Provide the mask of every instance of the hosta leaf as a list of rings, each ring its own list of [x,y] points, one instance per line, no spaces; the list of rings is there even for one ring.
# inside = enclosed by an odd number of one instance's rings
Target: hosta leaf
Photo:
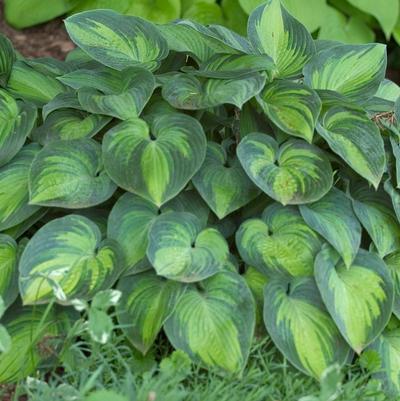
[[[358,254],[350,267],[346,267],[336,252],[330,246],[324,246],[315,261],[315,278],[323,300],[329,312],[346,341],[358,354],[380,334],[389,320],[392,311],[393,301],[393,285],[389,270],[383,261],[375,254],[360,249]]]
[[[379,130],[375,123],[371,121],[364,112],[340,106],[336,106],[331,108],[322,116],[321,121],[317,126],[317,131],[328,143],[331,149],[337,154],[359,174],[370,182],[377,188],[382,177],[385,167],[385,157],[384,144]]]
[[[224,19],[220,5],[213,1],[208,1],[200,0],[193,3],[185,12],[181,18],[198,22],[202,24],[209,24],[216,23],[220,24],[224,22]]]
[[[47,214],[48,210],[49,209],[41,208],[35,212],[25,220],[18,224],[13,226],[8,229],[4,230],[3,233],[8,235],[15,239],[19,238],[27,231],[38,222]]]
[[[67,90],[65,86],[51,75],[34,68],[25,61],[21,60],[17,60],[14,64],[11,73],[7,86],[7,90],[16,97],[32,102],[40,107],[53,99],[57,95],[66,91]]]
[[[6,87],[11,71],[14,62],[16,58],[16,54],[15,53],[12,45],[9,39],[5,35],[0,34],[0,86]]]
[[[265,4],[261,5],[255,9],[249,17],[248,26],[248,37],[255,50],[259,53],[269,55],[275,63],[276,67],[275,75],[281,78],[294,76],[299,74],[304,66],[315,52],[315,46],[311,36],[305,27],[288,13],[279,0],[270,0]]]
[[[18,263],[17,265],[18,254],[17,245],[14,239],[9,236],[4,234],[0,234],[0,296],[4,302],[5,309],[14,302],[18,295]]]
[[[152,24],[140,18],[129,16],[123,16],[111,10],[94,10],[73,15],[65,20],[65,26],[73,42],[93,58],[102,64],[115,69],[120,70],[133,66],[142,66],[151,70],[157,68],[159,62],[167,56],[168,52],[167,43]]]
[[[313,277],[300,277],[287,281],[271,280],[264,289],[264,321],[269,334],[277,347],[294,366],[305,373],[319,379],[327,367],[336,363],[342,366],[346,361],[351,351],[341,336],[334,322],[329,315],[323,304]]]
[[[20,292],[24,304],[46,303],[57,297],[58,302],[67,303],[76,298],[90,299],[99,291],[111,287],[125,267],[122,252],[116,241],[109,239],[101,241],[101,234],[97,225],[85,217],[77,215],[69,215],[64,217],[52,220],[36,232],[23,251],[19,265],[20,277]]]
[[[149,99],[155,87],[155,80],[152,73],[142,68],[132,67],[119,72],[106,67],[97,67],[99,68],[89,70],[83,69],[71,72],[59,78],[60,81],[73,88],[78,90],[78,99],[84,110],[94,113],[109,115],[124,120],[138,116],[142,111]]]
[[[258,189],[247,176],[236,157],[229,157],[222,146],[213,142],[208,143],[206,158],[202,166],[193,178],[192,182],[203,198],[220,220],[227,215],[240,208],[248,203],[260,193]]]
[[[283,131],[287,134],[302,138],[311,144],[313,136],[316,122],[321,109],[321,101],[316,92],[306,86],[289,81],[275,81],[270,84],[269,83],[257,98],[260,105],[272,122]]]
[[[0,167],[8,162],[17,154],[24,144],[27,137],[30,133],[36,121],[37,115],[36,108],[29,104],[24,102],[18,102],[5,91],[0,89]]]
[[[375,92],[375,97],[381,98],[390,101],[394,102],[397,100],[400,95],[400,88],[397,84],[392,81],[388,79],[384,79],[381,83],[376,93]]]
[[[181,191],[199,168],[204,160],[206,149],[206,139],[202,128],[198,121],[187,115],[175,113],[161,115],[153,120],[150,128],[142,119],[134,119],[117,125],[106,134],[103,141],[103,151],[105,167],[109,175],[120,187],[139,195],[159,206],[175,196]]]
[[[107,233],[108,237],[117,241],[123,249],[127,266],[127,273],[137,273],[144,269],[148,269],[149,265],[146,259],[146,251],[148,243],[147,237],[150,227],[159,214],[159,209],[149,201],[133,194],[126,193],[120,197],[113,207],[109,216],[107,227]]]
[[[221,0],[221,6],[224,17],[224,25],[228,27],[241,35],[246,35],[247,25],[247,15],[239,4],[239,0]]]
[[[101,147],[98,143],[90,139],[81,139],[68,141],[59,140],[51,142],[40,151],[31,166],[29,178],[30,204],[48,206],[71,208],[81,208],[93,206],[102,203],[111,197],[117,187],[107,175],[102,166]]]
[[[277,142],[270,136],[260,133],[251,133],[244,137],[237,148],[237,155],[245,171],[255,184],[271,197],[285,205],[290,204],[300,204],[316,201],[326,194],[332,186],[333,173],[328,159],[320,149],[301,140],[289,140],[279,147]]]
[[[293,207],[284,207],[275,203],[265,209],[261,219],[250,219],[243,222],[236,234],[236,243],[240,254],[244,261],[248,264],[255,267],[267,275],[275,276],[279,273],[283,274],[285,273],[294,276],[312,275],[314,259],[320,248],[321,244],[317,234],[309,228],[297,210]]]
[[[147,251],[147,257],[155,269],[158,274],[167,278],[184,282],[193,282],[202,280],[217,273],[223,269],[227,260],[229,253],[228,245],[223,236],[214,228],[209,228],[203,229],[200,221],[195,215],[185,212],[171,212],[159,216],[154,222],[150,228],[149,235],[149,243]]]
[[[70,317],[69,314],[54,307],[50,311],[46,311],[46,307],[38,306],[21,308],[18,304],[10,308],[2,319],[2,323],[10,335],[11,339],[11,347],[8,353],[0,354],[0,381],[2,384],[9,383],[14,383],[33,374],[41,362],[52,356],[56,353],[54,349],[56,339],[60,340],[66,333]]]
[[[51,141],[64,140],[70,140],[94,137],[111,119],[110,117],[96,114],[89,114],[78,110],[68,109],[61,109],[53,112],[49,115],[42,125],[34,130],[31,136],[33,140],[43,145],[45,145]]]
[[[361,226],[356,216],[353,211],[351,200],[347,198],[344,193],[333,187],[330,192],[317,202],[300,206],[300,211],[302,216],[308,225],[325,239],[335,248],[342,258],[346,266],[349,267],[358,253],[361,241]]]
[[[338,92],[353,100],[365,100],[375,94],[385,76],[386,64],[386,47],[381,44],[366,44],[364,45],[338,45],[326,50],[317,53],[304,68],[304,79],[306,84],[315,89],[326,89]]]
[[[162,278],[151,271],[132,276],[123,278],[119,283],[117,288],[123,293],[121,300],[117,306],[116,310],[119,323],[127,337],[132,344],[144,354],[148,351],[162,327],[167,318],[171,315],[184,292],[186,287],[182,283]]]
[[[35,144],[30,144],[24,146],[11,162],[0,168],[0,231],[4,230],[17,225],[23,222],[38,211],[40,207],[29,204],[28,180],[30,167],[35,157],[41,149],[39,145]]]
[[[124,13],[128,15],[132,15],[144,18],[145,19],[159,23],[165,23],[179,18],[181,11],[181,0],[156,0],[152,2],[148,2],[147,0],[135,0],[134,2],[130,2],[130,4],[127,9]]]
[[[175,310],[165,324],[165,330],[169,340],[175,348],[184,350],[195,362],[200,361],[208,366],[216,366],[230,372],[238,372],[242,370],[247,360],[254,330],[255,320],[255,307],[253,298],[243,278],[236,273],[228,272],[222,272],[198,284],[189,286],[177,305]]]
[[[179,74],[173,75],[163,86],[162,91],[162,95],[174,108],[192,110],[209,108],[225,104],[232,104],[240,108],[249,100],[261,91],[265,83],[265,78],[258,73],[254,73],[237,79],[211,79],[201,78],[188,74]]]
[[[374,191],[364,186],[353,192],[353,205],[354,211],[361,223],[368,233],[374,244],[379,254],[382,258],[400,248],[400,226],[392,209],[390,204],[390,200],[386,197],[384,193]]]
[[[124,13],[127,9],[130,3],[130,0],[113,0],[111,3],[110,0],[80,0],[78,4],[74,8],[70,13],[76,13],[89,10],[96,9],[104,9],[108,8],[121,13]]]
[[[386,256],[384,260],[391,274],[394,287],[394,297],[393,312],[396,316],[396,317],[400,318],[400,250],[396,250],[396,251],[387,256]]]
[[[310,0],[305,3],[297,0],[283,0],[284,5],[291,15],[292,15],[304,25],[310,32],[314,32],[319,28],[325,23],[324,15],[325,16],[327,8],[326,0]]]

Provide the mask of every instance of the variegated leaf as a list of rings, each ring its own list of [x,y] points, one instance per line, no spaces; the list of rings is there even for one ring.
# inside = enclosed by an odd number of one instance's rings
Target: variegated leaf
[[[381,44],[343,45],[340,44],[317,53],[304,68],[304,78],[307,85],[315,89],[326,89],[338,92],[353,100],[365,100],[373,96],[377,91],[385,76],[386,64],[386,46]]]
[[[117,70],[122,70],[128,67],[139,66],[152,70],[157,68],[160,61],[168,55],[168,51],[167,44],[154,25],[140,18],[131,16],[123,16],[111,10],[94,10],[76,14],[71,16],[65,20],[66,28],[73,42],[94,59],[102,64]]]
[[[125,268],[123,253],[117,242],[110,239],[102,240],[100,231],[97,225],[85,217],[74,214],[52,220],[37,231],[27,245],[22,253],[19,265],[20,276],[19,280],[21,296],[24,304],[31,304],[46,303],[54,299],[59,303],[68,304],[73,298],[91,299],[97,292],[111,287]]]
[[[325,239],[335,248],[342,258],[347,268],[351,265],[358,252],[361,241],[361,226],[353,210],[351,201],[343,192],[333,187],[330,192],[317,202],[300,206],[300,211],[302,216],[308,225]]]
[[[14,239],[9,236],[4,234],[0,234],[0,296],[4,302],[5,309],[14,302],[18,295],[18,251],[17,244]]]
[[[382,177],[385,167],[385,157],[384,144],[379,130],[376,124],[370,120],[364,112],[351,109],[347,107],[336,106],[331,108],[323,115],[319,124],[317,124],[317,132],[326,140],[332,151],[339,155],[351,168],[367,180],[377,188]]]
[[[284,207],[276,203],[266,208],[261,219],[249,219],[243,222],[236,234],[236,243],[242,259],[248,264],[255,267],[268,276],[285,275],[299,276],[312,275],[315,255],[319,252],[321,245],[318,235],[306,224],[298,211],[293,207]]]
[[[392,209],[390,202],[385,193],[381,192],[376,192],[366,186],[362,186],[352,192],[353,198],[353,205],[354,211],[363,226],[368,233],[374,244],[379,254],[382,258],[400,248],[400,226]]]
[[[177,304],[183,295],[186,288],[184,284],[157,276],[153,271],[149,271],[134,276],[126,277],[119,281],[118,288],[122,293],[122,297],[116,308],[118,320],[129,341],[139,350],[145,355],[149,350],[167,318],[172,314]]]
[[[256,72],[236,79],[227,79],[197,78],[196,76],[188,74],[175,74],[169,78],[162,88],[162,96],[174,107],[180,109],[193,110],[210,108],[228,103],[236,106],[240,108],[248,101],[259,93],[265,85],[265,77]]]
[[[311,144],[312,141],[316,122],[321,109],[321,101],[316,92],[304,85],[289,81],[280,80],[276,80],[266,86],[257,99],[260,105],[271,121],[279,128],[286,133],[304,139]]]
[[[298,140],[289,140],[279,147],[278,143],[270,136],[262,133],[250,133],[243,138],[237,149],[237,155],[245,171],[255,184],[271,197],[284,205],[309,203],[318,200],[328,192],[332,185],[333,175],[331,166],[328,159],[320,149],[304,141]]]
[[[207,366],[215,366],[232,373],[241,371],[245,366],[248,356],[255,326],[255,307],[253,297],[243,278],[235,272],[223,272],[215,275],[196,285],[190,285],[180,300],[172,314],[166,322],[164,327],[169,340],[175,348],[184,350],[195,362],[200,362]]]
[[[209,228],[203,229],[200,221],[195,215],[185,212],[169,212],[158,217],[154,222],[150,228],[149,235],[149,243],[147,251],[147,256],[150,262],[153,266],[158,274],[169,279],[185,282],[194,282],[202,280],[223,270],[229,255],[229,248],[227,243],[223,236],[214,228]]]
[[[14,62],[16,58],[16,55],[10,40],[2,34],[0,34],[0,87],[6,87],[11,71]]]
[[[101,146],[91,138],[67,141],[61,140],[50,142],[36,156],[31,166],[29,177],[30,204],[37,205],[71,208],[84,208],[99,204],[110,198],[116,189],[116,185],[111,180],[103,169]]]
[[[7,164],[0,168],[0,231],[6,230],[23,222],[38,211],[40,207],[29,204],[28,178],[30,168],[35,157],[41,149],[39,145],[33,143],[24,146],[20,152]]]
[[[295,76],[299,74],[304,66],[309,60],[315,52],[315,46],[312,38],[308,31],[302,24],[289,14],[282,4],[280,0],[268,0],[266,4],[262,4],[253,11],[249,18],[248,25],[248,37],[255,50],[259,53],[269,55],[275,63],[277,70],[272,74],[280,78]]]
[[[394,295],[393,312],[397,318],[400,318],[400,250],[396,250],[396,251],[385,257],[384,260],[391,274],[394,287]]]
[[[385,263],[375,254],[361,249],[350,267],[346,267],[334,249],[326,244],[315,259],[315,278],[323,300],[329,312],[343,336],[351,347],[359,354],[367,346],[381,333],[389,320],[392,310],[394,293],[392,279]]]
[[[76,92],[64,92],[59,94],[55,97],[42,108],[42,117],[45,121],[49,115],[54,111],[62,109],[66,109],[83,110],[83,109],[79,102]]]
[[[17,154],[24,144],[27,137],[30,133],[36,121],[37,115],[36,108],[29,104],[21,101],[17,101],[5,91],[0,89],[0,167],[8,162]]]
[[[105,167],[109,175],[120,187],[137,194],[159,206],[177,195],[185,186],[200,167],[205,158],[206,148],[206,139],[202,127],[197,120],[187,115],[175,113],[161,115],[153,120],[150,128],[142,119],[133,119],[117,125],[106,134],[103,141],[103,151]]]
[[[299,277],[289,280],[271,280],[264,289],[264,320],[267,330],[276,346],[295,367],[307,374],[319,379],[324,371],[332,364],[344,365],[350,355],[350,350],[323,304],[313,277]]]
[[[202,166],[193,178],[192,182],[203,198],[220,220],[227,215],[240,208],[248,203],[259,194],[259,190],[248,177],[236,157],[229,157],[223,146],[209,141],[205,160]]]

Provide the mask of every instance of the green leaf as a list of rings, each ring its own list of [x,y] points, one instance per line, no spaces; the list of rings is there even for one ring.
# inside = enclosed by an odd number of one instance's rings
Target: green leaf
[[[289,14],[279,0],[271,0],[255,9],[249,17],[248,26],[248,34],[249,40],[257,52],[261,54],[267,54],[272,58],[276,66],[275,76],[282,78],[295,76],[299,74],[304,66],[309,60],[315,52],[315,46],[312,37],[304,26]]]
[[[261,219],[249,219],[243,222],[236,234],[236,244],[243,260],[248,264],[255,267],[268,276],[288,274],[295,276],[313,275],[314,258],[320,250],[321,244],[318,235],[305,223],[298,210],[293,207],[284,207],[276,203],[266,208]]]
[[[309,32],[314,32],[324,24],[324,16],[326,13],[328,7],[325,0],[309,0],[306,2],[295,0],[283,0],[283,4],[288,11],[292,15],[307,28]]]
[[[332,245],[341,256],[346,266],[350,267],[359,250],[361,239],[361,226],[356,216],[353,211],[351,200],[342,192],[333,187],[330,192],[317,202],[300,206],[300,212],[306,223]]]
[[[153,119],[150,128],[142,119],[134,119],[117,125],[106,134],[103,140],[103,152],[105,167],[110,176],[120,187],[137,194],[159,206],[177,195],[186,185],[199,168],[204,160],[206,151],[206,139],[202,127],[196,119],[183,114],[174,113],[161,115]]]
[[[36,121],[37,116],[37,112],[35,107],[27,103],[19,101],[18,102],[5,91],[0,89],[0,166],[1,166],[9,162],[21,149],[27,137],[30,133]]]
[[[122,70],[128,67],[139,66],[152,70],[157,68],[160,61],[168,55],[168,50],[166,42],[159,33],[154,25],[146,21],[136,17],[130,16],[123,16],[111,10],[94,10],[81,13],[68,17],[65,21],[65,25],[69,35],[73,42],[94,59],[104,65],[118,70]]]
[[[29,205],[28,179],[30,167],[35,157],[41,149],[39,145],[35,144],[30,144],[24,146],[20,152],[14,158],[11,162],[0,168],[0,231],[11,228],[23,222],[41,209],[37,206]]]
[[[241,166],[237,157],[230,157],[227,153],[224,147],[214,142],[209,142],[207,148],[207,152],[205,160],[201,168],[192,179],[194,185],[213,212],[221,219],[236,210],[247,204],[259,194],[259,191],[248,177]]]
[[[155,86],[155,80],[152,73],[142,68],[134,67],[128,68],[122,71],[116,71],[106,67],[99,67],[94,69],[82,69],[71,72],[59,78],[61,82],[78,90],[78,96],[79,102],[84,110],[92,113],[109,115],[124,120],[139,116],[154,90]]]
[[[365,100],[373,96],[377,91],[385,76],[386,65],[387,61],[386,54],[386,47],[381,44],[366,44],[364,45],[337,45],[316,54],[304,68],[304,82],[309,86],[315,89],[326,89],[338,92],[355,101]]]
[[[84,208],[99,204],[110,198],[116,189],[116,185],[112,182],[104,170],[102,165],[101,146],[91,138],[67,141],[54,141],[45,146],[37,155],[32,164],[29,175],[30,204],[36,205],[71,208]]]
[[[118,12],[123,13],[128,9],[131,0],[112,0],[110,3],[110,0],[80,0],[78,4],[74,8],[71,12],[73,14],[84,11],[96,9],[111,9]]]
[[[90,308],[88,312],[88,331],[92,339],[96,342],[102,344],[106,344],[110,339],[114,326],[113,322],[111,318],[105,311],[94,308]]]
[[[287,134],[302,138],[311,144],[313,136],[316,122],[321,109],[321,101],[316,92],[304,85],[289,81],[278,80],[268,84],[257,98],[261,107],[272,122],[283,131]]]
[[[175,348],[184,350],[195,362],[201,362],[207,366],[215,366],[230,372],[240,372],[246,364],[253,335],[255,323],[255,307],[253,297],[243,278],[236,273],[228,272],[222,272],[196,285],[189,286],[177,305],[175,310],[166,322],[164,327],[169,340]]]
[[[119,394],[113,391],[105,390],[99,390],[92,393],[87,397],[83,400],[86,401],[106,401],[104,400],[111,401],[129,401],[126,397]]]
[[[344,365],[349,356],[350,350],[340,334],[334,322],[329,315],[323,304],[313,277],[299,277],[289,280],[271,280],[264,289],[264,321],[269,334],[277,347],[290,362],[298,369],[305,373],[314,377],[319,380],[323,372],[332,364]]]
[[[376,189],[381,180],[386,164],[385,157],[384,144],[379,129],[376,124],[369,119],[365,112],[339,106],[333,106],[322,117],[316,128],[319,135],[323,137],[328,143],[329,147],[337,154],[355,171],[370,182]]]
[[[175,74],[169,78],[162,88],[162,96],[174,107],[180,109],[192,110],[209,108],[225,104],[232,104],[240,108],[248,101],[259,93],[265,85],[265,78],[258,73],[253,73],[237,79],[214,79],[198,78],[192,75],[186,74]]]
[[[390,101],[395,102],[400,96],[400,87],[395,83],[387,79],[384,79],[381,83],[379,87],[377,92],[375,93],[375,97],[381,98]]]
[[[179,18],[181,11],[181,4],[180,0],[157,0],[150,2],[146,0],[135,0],[134,2],[130,2],[130,4],[127,9],[124,13],[128,15],[133,15],[144,18],[149,21],[153,21],[157,23],[165,23]]]
[[[171,315],[182,296],[186,288],[183,284],[157,276],[154,272],[145,272],[137,275],[124,278],[119,283],[117,288],[123,293],[122,298],[116,309],[119,324],[130,342],[145,355],[149,350],[167,318]]]
[[[64,217],[52,220],[36,232],[23,251],[19,265],[20,277],[20,291],[24,304],[47,303],[56,297],[59,303],[69,303],[73,298],[91,299],[98,291],[110,288],[125,268],[122,251],[115,240],[107,239],[101,242],[101,234],[97,225],[85,217],[77,215],[69,215]]]
[[[221,3],[222,10],[226,26],[231,29],[244,36],[246,35],[247,21],[247,15],[239,4],[239,0],[222,0]]]
[[[12,44],[8,38],[2,34],[0,34],[0,86],[6,87],[12,68],[13,64],[16,59],[16,55],[14,50]]]
[[[220,5],[213,1],[208,1],[200,0],[195,2],[184,12],[182,17],[183,19],[195,21],[202,24],[220,24],[224,23],[224,19]]]
[[[252,133],[244,136],[237,149],[237,155],[245,171],[255,184],[271,197],[284,205],[309,203],[318,200],[328,192],[332,185],[333,173],[328,159],[320,149],[304,141],[298,140],[289,140],[279,147],[277,142],[270,136],[260,133]]]
[[[92,137],[95,135],[110,122],[111,117],[95,114],[89,114],[79,110],[67,109],[61,109],[53,112],[47,117],[43,124],[32,132],[31,138],[42,145],[45,145],[53,141],[64,140],[72,140]]]
[[[6,308],[14,302],[18,295],[18,270],[17,261],[18,257],[17,252],[17,245],[14,239],[9,236],[4,234],[0,234],[0,296],[4,303],[4,307]]]
[[[315,261],[315,278],[323,300],[329,312],[343,336],[351,347],[359,354],[367,346],[381,333],[389,320],[392,311],[393,301],[393,285],[389,270],[383,261],[375,254],[361,249],[350,267],[346,267],[336,252],[330,246],[324,246]]]
[[[384,260],[391,274],[394,287],[394,297],[393,312],[399,319],[400,315],[400,250],[397,250],[384,258]]]
[[[5,328],[4,326],[0,325],[0,353],[6,353],[10,351],[12,343],[12,340],[9,334]]]
[[[229,247],[223,236],[215,228],[209,228],[203,229],[200,221],[195,215],[185,212],[169,212],[158,217],[154,222],[150,228],[149,235],[149,243],[147,251],[147,256],[150,262],[154,267],[158,274],[170,279],[185,282],[193,282],[202,280],[223,270],[229,254]]]
[[[368,233],[374,244],[381,258],[382,258],[400,248],[400,226],[392,209],[390,201],[384,193],[380,192],[376,192],[370,189],[366,186],[362,186],[353,192],[353,205],[354,211],[363,226]]]

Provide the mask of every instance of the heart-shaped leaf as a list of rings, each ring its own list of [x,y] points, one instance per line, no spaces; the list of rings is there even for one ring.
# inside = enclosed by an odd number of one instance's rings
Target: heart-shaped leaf
[[[289,140],[279,147],[278,143],[270,136],[260,133],[252,133],[244,136],[237,149],[237,155],[245,171],[255,184],[271,197],[284,205],[309,203],[318,200],[328,192],[332,185],[333,175],[329,160],[319,148],[304,141],[298,140]]]
[[[201,168],[192,179],[194,185],[209,206],[218,217],[220,219],[245,205],[258,195],[259,191],[248,177],[236,157],[228,157],[227,153],[221,145],[213,142],[208,143],[206,158]]]
[[[361,241],[361,226],[353,210],[350,199],[342,192],[333,187],[330,192],[317,202],[300,206],[300,211],[302,216],[308,225],[330,243],[337,251],[343,259],[346,266],[349,267],[358,253]]]
[[[16,54],[10,41],[7,37],[0,33],[0,86],[6,87],[11,71],[14,62],[16,58]]]
[[[165,324],[165,330],[168,338],[175,348],[184,350],[196,363],[200,361],[207,366],[216,366],[230,372],[241,372],[247,360],[255,326],[255,307],[253,297],[243,278],[236,273],[228,272],[219,273],[196,285],[190,285],[178,303],[175,310]]]
[[[345,342],[322,302],[318,289],[312,277],[301,277],[286,281],[273,280],[266,285],[264,292],[264,320],[267,330],[275,344],[287,359],[298,369],[319,380],[323,372],[331,365],[335,364],[344,365],[350,355],[350,349]]]
[[[250,16],[248,22],[248,37],[255,50],[259,53],[269,55],[275,63],[276,69],[274,75],[281,78],[295,76],[299,74],[304,66],[309,60],[315,52],[315,46],[312,37],[304,26],[288,13],[279,0],[270,0],[255,9]]]
[[[147,256],[150,262],[154,267],[158,274],[170,279],[185,282],[193,282],[202,280],[223,270],[229,255],[229,250],[227,242],[221,234],[214,228],[209,228],[203,229],[200,221],[195,215],[185,212],[170,212],[162,215],[157,218],[152,225],[149,232],[149,243],[147,251]]]
[[[329,109],[321,118],[321,122],[317,124],[317,132],[326,140],[332,151],[339,155],[351,168],[374,185],[377,189],[385,168],[385,157],[384,144],[379,130],[376,124],[370,120],[364,112],[345,107],[337,106]]]
[[[60,81],[73,88],[78,90],[78,96],[79,102],[84,109],[92,113],[109,115],[124,120],[139,116],[154,90],[155,86],[155,79],[151,72],[145,69],[136,67],[128,68],[122,71],[116,71],[106,67],[99,67],[91,70],[83,69],[71,72],[59,78]]]
[[[116,189],[116,185],[112,182],[103,169],[101,153],[101,146],[93,140],[89,139],[66,141],[54,141],[45,146],[36,156],[31,166],[29,178],[30,204],[37,205],[72,208],[84,208],[99,204],[110,198]]]
[[[381,44],[345,45],[339,44],[317,53],[304,68],[304,78],[307,85],[315,89],[326,89],[338,92],[354,100],[365,100],[373,96],[377,91],[385,76],[386,64],[386,46]]]
[[[27,137],[30,133],[35,123],[37,116],[36,108],[24,102],[18,102],[5,91],[0,89],[0,167],[8,162],[17,154],[24,144]]]
[[[111,287],[119,276],[125,267],[122,251],[117,242],[111,239],[101,240],[101,234],[97,225],[85,217],[77,215],[68,215],[64,217],[52,220],[36,232],[23,251],[19,264],[20,278],[20,291],[24,304],[46,303],[55,298],[61,303],[69,303],[73,298],[91,299],[97,292]]]
[[[240,108],[249,100],[260,92],[264,86],[265,82],[265,78],[258,73],[252,73],[241,78],[233,79],[223,79],[201,78],[188,74],[175,74],[169,78],[162,88],[162,96],[174,107],[180,109],[192,110],[209,108],[228,103],[236,106]]]
[[[4,303],[4,307],[6,308],[14,302],[18,295],[18,252],[17,245],[14,239],[9,236],[4,234],[0,234],[0,296]]]
[[[392,280],[388,269],[384,262],[375,254],[361,249],[350,267],[346,267],[334,249],[326,245],[317,256],[315,262],[315,278],[323,300],[329,312],[346,341],[358,354],[380,334],[389,320],[392,310],[394,293]]]
[[[150,128],[142,119],[134,119],[117,125],[106,134],[103,140],[103,151],[105,167],[109,175],[120,187],[137,194],[159,206],[175,196],[181,191],[200,167],[205,158],[206,148],[206,139],[202,127],[196,119],[183,114],[174,113],[161,115],[153,120]]]
[[[160,61],[168,55],[168,49],[167,44],[154,25],[140,18],[129,16],[123,16],[111,10],[93,10],[77,14],[71,16],[65,20],[65,25],[70,37],[74,43],[93,58],[102,64],[117,70],[122,70],[128,67],[139,66],[152,70],[157,68]]]
[[[24,146],[11,162],[0,168],[0,231],[4,230],[17,225],[21,223],[37,212],[41,208],[29,204],[28,180],[30,167],[35,157],[41,149],[39,145],[33,143]]]
[[[316,92],[304,85],[289,81],[281,81],[277,80],[267,85],[257,99],[263,110],[274,124],[287,134],[302,138],[311,144],[317,119],[321,109],[321,101]]]
[[[122,297],[116,308],[118,320],[124,332],[133,345],[145,355],[148,351],[162,327],[167,318],[171,315],[187,287],[185,285],[175,281],[164,279],[151,271],[138,274],[134,276],[126,277],[119,281],[118,288],[122,293]]]
[[[236,242],[240,255],[246,263],[257,268],[262,272],[269,276],[275,276],[279,273],[295,276],[313,275],[313,270],[314,258],[320,249],[321,244],[317,234],[310,229],[304,221],[299,212],[293,207],[284,207],[276,203],[266,208],[262,215],[262,219],[248,219],[242,224],[236,234]]]

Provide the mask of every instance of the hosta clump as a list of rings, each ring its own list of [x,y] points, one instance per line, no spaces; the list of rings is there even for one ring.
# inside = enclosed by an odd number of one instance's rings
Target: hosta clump
[[[66,27],[77,47],[64,62],[48,59],[17,59],[7,39],[1,40],[0,141],[0,294],[6,304],[5,326],[12,335],[11,353],[0,356],[0,381],[8,381],[32,373],[43,359],[39,351],[27,365],[22,358],[10,364],[10,357],[33,329],[36,333],[30,345],[34,350],[46,330],[37,328],[38,315],[46,323],[58,318],[61,323],[48,331],[61,337],[75,315],[68,312],[72,305],[83,305],[105,290],[115,287],[122,296],[115,308],[119,325],[132,346],[146,354],[163,329],[173,347],[184,350],[194,361],[238,374],[246,363],[254,333],[270,336],[280,351],[296,368],[318,379],[329,365],[346,363],[366,350],[379,355],[379,374],[389,392],[400,392],[400,283],[400,133],[400,88],[384,78],[387,60],[383,44],[346,45],[336,42],[314,41],[305,28],[288,13],[278,0],[271,0],[257,8],[249,18],[247,39],[221,26],[204,26],[186,20],[160,26],[105,10],[90,11],[67,18]],[[54,301],[58,308],[45,308]],[[34,310],[33,321],[25,319]]]

